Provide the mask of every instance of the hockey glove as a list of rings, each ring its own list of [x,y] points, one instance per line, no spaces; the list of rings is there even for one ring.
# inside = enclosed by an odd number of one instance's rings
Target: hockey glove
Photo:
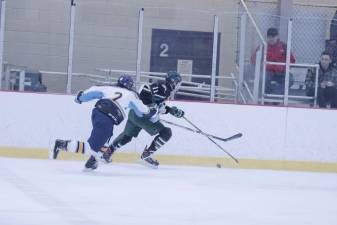
[[[80,99],[80,98],[84,92],[85,91],[79,91],[77,94],[76,99],[75,97],[75,102],[79,104],[83,103],[82,102]]]
[[[170,108],[170,114],[178,118],[180,118],[184,116],[184,111],[180,109],[178,109],[178,108],[174,106]]]
[[[161,114],[166,114],[170,112],[171,108],[164,103],[160,103],[158,107],[158,112]]]

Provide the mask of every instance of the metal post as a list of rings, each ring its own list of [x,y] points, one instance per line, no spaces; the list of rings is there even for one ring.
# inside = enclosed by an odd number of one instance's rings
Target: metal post
[[[288,23],[288,29],[287,46],[286,64],[285,85],[285,89],[284,100],[284,105],[287,106],[288,106],[289,90],[290,69],[291,50],[292,38],[292,20],[290,19]]]
[[[10,70],[9,65],[6,65],[5,68],[5,72],[4,77],[5,75],[5,81],[4,90],[9,90],[10,88]]]
[[[2,88],[2,84],[3,70],[3,59],[4,47],[4,43],[5,25],[5,18],[6,6],[6,2],[5,0],[1,0],[1,12],[0,31],[0,89]]]
[[[253,26],[259,37],[259,38],[262,42],[264,47],[263,58],[262,77],[263,81],[262,82],[262,96],[261,103],[264,104],[265,86],[266,71],[267,59],[267,44],[259,28],[258,27],[256,22],[253,16],[249,10],[247,5],[245,2],[245,0],[240,0],[241,5],[243,6],[244,10],[247,14]]]
[[[22,92],[24,91],[25,81],[25,70],[21,70],[19,73],[19,91]]]
[[[256,104],[258,103],[259,95],[260,76],[261,70],[262,51],[263,50],[262,46],[260,46],[259,49],[256,54],[255,70],[254,79],[254,87],[253,91],[254,101],[253,99],[255,105]]]
[[[138,39],[137,56],[136,74],[136,89],[138,90],[139,86],[140,88],[141,69],[142,51],[143,32],[143,28],[144,12],[144,8],[142,8],[139,12],[138,30]]]
[[[244,12],[241,17],[241,21],[240,25],[241,29],[240,36],[240,43],[239,66],[239,70],[238,89],[238,94],[242,93],[241,92],[242,87],[244,78],[244,72],[245,56],[245,52],[246,30],[247,15]]]
[[[294,7],[294,0],[280,0],[279,2],[278,0],[278,4],[280,19],[279,36],[282,41],[285,41],[287,37],[287,28],[289,19],[292,18]]]
[[[68,58],[68,66],[67,75],[68,73],[67,82],[67,86],[66,90],[69,95],[71,92],[72,78],[73,60],[74,39],[75,27],[75,21],[76,9],[76,5],[75,0],[71,0],[71,13],[70,28],[69,39]]]
[[[210,101],[213,102],[214,102],[215,98],[216,80],[217,64],[218,45],[218,37],[219,23],[219,19],[217,15],[214,15],[214,20],[213,39],[213,49],[212,62],[212,66],[211,85],[211,92]]]
[[[319,79],[318,80],[319,74],[319,65],[316,66],[316,70],[315,85],[315,90],[314,103],[314,107],[318,106],[317,105],[318,89],[319,83],[318,85]]]
[[[263,59],[262,76],[262,92],[261,103],[264,104],[265,90],[265,89],[266,83],[265,85],[266,80],[266,76],[267,60],[267,53],[268,45],[266,44],[264,44],[264,50]]]

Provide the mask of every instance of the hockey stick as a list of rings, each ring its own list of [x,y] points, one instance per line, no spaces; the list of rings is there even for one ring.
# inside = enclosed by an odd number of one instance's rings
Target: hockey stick
[[[238,133],[232,136],[225,138],[221,138],[207,133],[203,133],[209,137],[225,142],[226,142],[240,138],[243,136],[242,133]],[[191,128],[181,125],[168,121],[162,119],[160,120],[168,124],[184,129],[195,133],[202,134],[202,132],[198,130],[195,130]]]
[[[237,160],[232,154],[231,154],[223,148],[216,142],[212,139],[210,139],[212,138],[206,135],[208,134],[206,134],[194,124],[184,116],[181,118],[183,118],[191,125],[201,133],[199,134],[203,134],[205,136],[218,147],[229,156],[237,163],[239,164],[238,158]]]

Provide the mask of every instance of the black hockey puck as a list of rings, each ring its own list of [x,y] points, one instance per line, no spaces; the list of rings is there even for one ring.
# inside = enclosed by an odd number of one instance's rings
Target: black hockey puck
[[[219,164],[216,164],[217,169],[218,168],[221,168],[221,164],[217,163]]]

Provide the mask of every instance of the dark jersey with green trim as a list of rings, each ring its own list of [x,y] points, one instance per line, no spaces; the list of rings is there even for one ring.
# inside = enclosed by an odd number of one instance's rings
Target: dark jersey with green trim
[[[172,91],[171,88],[166,85],[166,82],[160,81],[157,82],[152,84],[146,85],[143,86],[139,93],[139,97],[142,102],[146,105],[154,104],[158,105],[166,101],[170,96]]]

